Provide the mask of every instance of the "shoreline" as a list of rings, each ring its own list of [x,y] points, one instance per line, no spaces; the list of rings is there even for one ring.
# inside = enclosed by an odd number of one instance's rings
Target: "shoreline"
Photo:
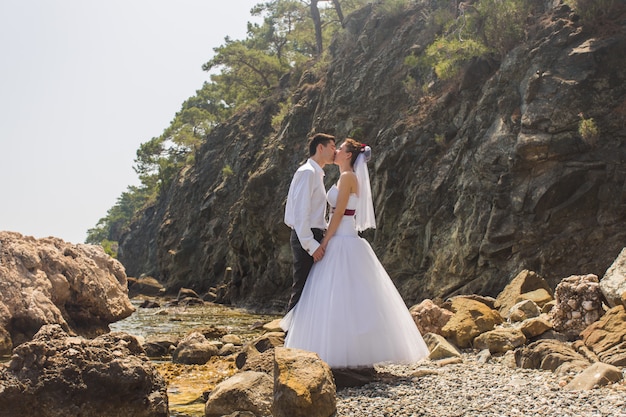
[[[567,390],[563,387],[574,375],[557,375],[550,371],[531,369],[513,368],[509,365],[513,359],[510,355],[492,356],[484,364],[479,358],[478,352],[463,352],[461,363],[451,363],[442,366],[435,361],[425,360],[413,365],[393,365],[377,366],[377,371],[388,374],[384,379],[361,387],[345,388],[337,391],[337,417],[383,416],[388,417],[433,417],[437,416],[456,417],[505,417],[539,416],[580,417],[626,417],[626,384],[624,380],[614,384],[590,390]]]

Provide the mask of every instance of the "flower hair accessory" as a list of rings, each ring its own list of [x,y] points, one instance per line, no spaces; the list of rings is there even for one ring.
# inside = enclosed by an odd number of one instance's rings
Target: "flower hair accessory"
[[[368,162],[371,158],[371,149],[368,145],[364,144],[361,144],[361,146],[360,153],[364,154],[365,161]]]

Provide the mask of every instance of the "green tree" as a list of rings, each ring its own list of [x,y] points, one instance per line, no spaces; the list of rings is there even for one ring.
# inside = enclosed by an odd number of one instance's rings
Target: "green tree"
[[[452,14],[448,2],[442,2],[430,11],[431,23],[436,27],[439,34],[431,44],[427,46],[423,55],[405,59],[405,64],[411,67],[432,68],[439,79],[445,80],[454,79],[468,62],[474,58],[494,54],[503,56],[524,39],[524,25],[530,11],[530,3],[526,0],[483,0],[470,4],[466,2],[460,3],[456,14]]]
[[[225,44],[214,49],[216,54],[212,59],[203,65],[203,70],[210,71],[216,68],[221,69],[220,73],[211,75],[212,82],[218,86],[222,99],[228,107],[235,108],[245,103],[254,102],[259,98],[267,96],[283,74],[289,70],[288,63],[281,63],[276,54],[270,51],[249,48],[246,41],[233,41],[226,37]]]
[[[262,17],[262,23],[248,24],[246,39],[242,40],[225,39],[224,44],[214,49],[214,56],[203,65],[202,69],[211,73],[210,82],[205,82],[195,95],[186,100],[162,134],[140,144],[133,167],[138,176],[142,186],[128,188],[96,226],[88,231],[87,243],[99,243],[113,251],[120,236],[127,228],[137,213],[156,200],[167,189],[183,167],[193,162],[195,155],[208,133],[218,124],[226,120],[239,108],[253,104],[272,93],[283,76],[292,71],[298,71],[299,66],[317,56],[322,49],[317,43],[316,34],[322,33],[322,42],[326,42],[335,31],[341,28],[344,9],[348,13],[365,4],[368,0],[332,0],[333,7],[319,7],[320,19],[316,27],[311,16],[311,4],[298,0],[274,0],[256,5],[251,11],[251,15]],[[317,0],[315,6],[320,2],[330,3],[329,1]],[[231,172],[226,168],[225,174]]]
[[[109,248],[116,248],[115,242],[118,242],[137,212],[140,211],[153,196],[148,188],[144,186],[129,186],[127,191],[123,192],[116,202],[114,206],[107,211],[107,215],[99,220],[95,227],[88,230],[87,233],[86,243],[95,244],[102,244],[106,241],[109,241]]]
[[[163,139],[160,137],[155,137],[150,140],[141,144],[139,148],[136,152],[135,164],[133,168],[138,175],[141,182],[158,172],[159,160],[163,157],[164,153]]]

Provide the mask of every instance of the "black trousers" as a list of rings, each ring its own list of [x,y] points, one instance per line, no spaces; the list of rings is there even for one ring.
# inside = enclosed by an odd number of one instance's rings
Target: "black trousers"
[[[292,229],[290,240],[293,256],[293,281],[290,301],[287,308],[287,312],[291,310],[296,304],[300,298],[308,276],[311,269],[314,263],[314,259],[301,245],[296,232]],[[315,240],[321,242],[323,238],[324,232],[322,229],[313,228],[312,230]]]

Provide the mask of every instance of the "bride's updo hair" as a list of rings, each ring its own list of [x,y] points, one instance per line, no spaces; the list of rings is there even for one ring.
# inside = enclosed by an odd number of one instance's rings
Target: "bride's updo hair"
[[[353,168],[356,161],[360,153],[365,153],[365,157],[366,161],[369,161],[371,154],[371,149],[367,146],[351,138],[347,138],[344,142],[346,146],[346,152],[351,153],[351,160],[350,164]]]

